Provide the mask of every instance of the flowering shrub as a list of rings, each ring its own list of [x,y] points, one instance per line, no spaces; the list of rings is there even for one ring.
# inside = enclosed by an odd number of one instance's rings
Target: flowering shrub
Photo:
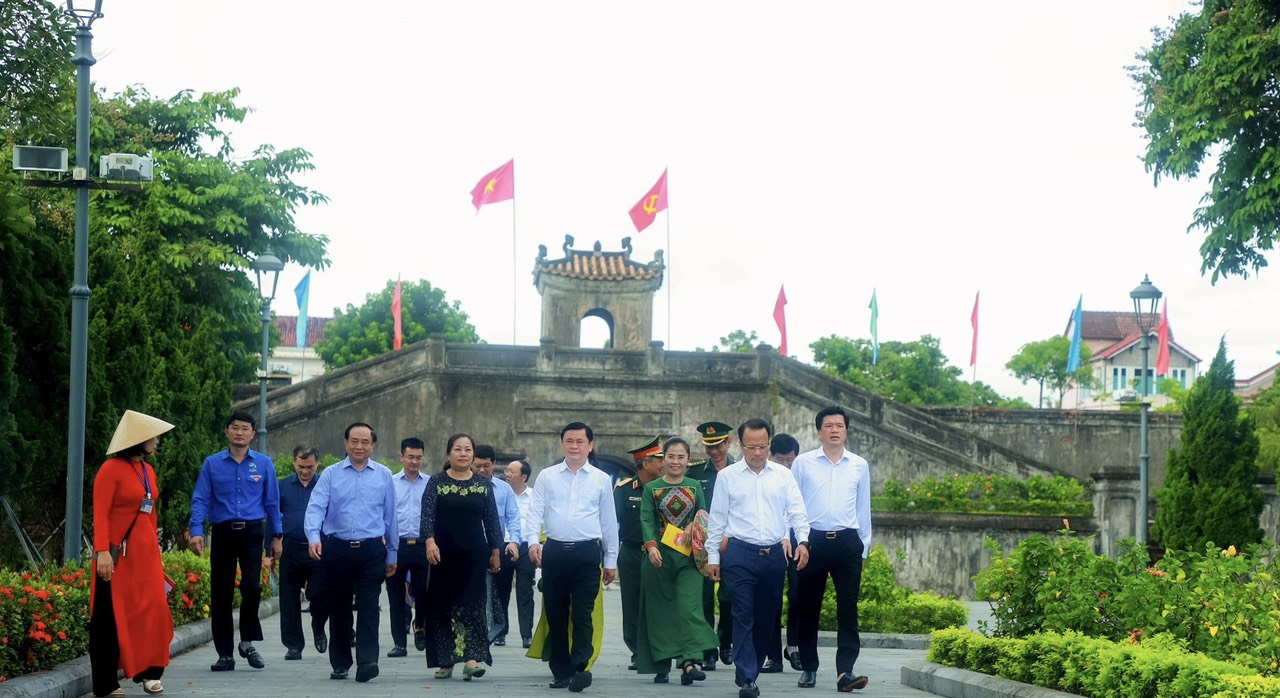
[[[1034,634],[1023,639],[986,637],[965,629],[955,628],[933,632],[927,657],[929,661],[1084,696],[1111,697],[1140,696],[1177,696],[1226,698],[1245,695],[1280,698],[1280,678],[1258,676],[1251,668],[1234,663],[1217,660],[1187,650],[1184,643],[1167,635],[1152,639],[1115,641],[1088,637],[1076,632]]]
[[[52,668],[58,664],[87,654],[91,573],[89,569],[72,569],[52,566],[36,570],[0,570],[0,683],[18,675]],[[162,553],[164,572],[177,584],[168,601],[176,626],[207,618],[209,613],[209,559],[186,551]],[[264,599],[272,594],[266,569],[262,570]],[[234,604],[239,605],[238,592]]]
[[[1167,551],[1164,558],[1152,566],[1145,551],[1136,547],[1130,538],[1116,560],[1093,554],[1091,541],[1065,531],[1057,537],[1035,536],[1024,540],[1006,557],[992,541],[987,544],[994,554],[990,567],[975,576],[976,596],[993,604],[994,634],[1004,637],[1025,637],[1041,632],[1074,632],[1118,642],[1145,643],[1151,638],[1170,638],[1192,652],[1245,666],[1265,676],[1280,676],[1280,558],[1272,544],[1257,545],[1242,553],[1232,546],[1222,551],[1211,545],[1201,552]]]
[[[928,477],[916,483],[905,483],[891,477],[886,484],[883,494],[873,498],[873,511],[916,511],[1029,515],[1076,516],[1092,516],[1092,503],[1083,485],[1073,478],[1058,476],[1048,478],[1033,476],[1023,480],[1007,476],[988,474],[955,474],[942,478]]]

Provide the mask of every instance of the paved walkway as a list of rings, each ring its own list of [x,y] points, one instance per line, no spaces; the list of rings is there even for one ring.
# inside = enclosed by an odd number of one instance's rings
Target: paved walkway
[[[460,669],[450,681],[434,680],[422,653],[411,650],[407,658],[389,659],[382,655],[391,648],[386,598],[384,590],[380,642],[379,677],[368,683],[329,680],[329,661],[308,646],[301,661],[284,662],[277,615],[263,620],[265,639],[256,644],[267,662],[265,670],[254,670],[238,657],[236,672],[211,673],[208,666],[217,658],[211,643],[174,658],[163,679],[167,696],[186,696],[251,698],[260,696],[321,697],[430,696],[567,697],[568,691],[548,689],[550,674],[545,663],[525,657],[517,632],[507,638],[516,643],[493,648],[494,664],[483,678],[462,682]],[[708,680],[690,687],[681,686],[673,672],[671,685],[652,684],[650,678],[625,670],[630,656],[621,638],[620,594],[616,588],[605,591],[606,642],[593,671],[593,685],[582,695],[619,696],[629,693],[637,695],[674,695],[684,691],[701,696],[737,696],[731,666],[708,673]],[[871,678],[871,684],[862,694],[885,698],[920,698],[933,695],[900,684],[902,662],[924,658],[924,650],[886,650],[863,648],[857,669]],[[760,676],[761,696],[796,695],[814,696],[834,693],[834,647],[820,647],[821,668],[816,689],[799,689],[796,685],[797,673],[787,667],[785,673]],[[127,696],[144,696],[139,684],[126,683]]]

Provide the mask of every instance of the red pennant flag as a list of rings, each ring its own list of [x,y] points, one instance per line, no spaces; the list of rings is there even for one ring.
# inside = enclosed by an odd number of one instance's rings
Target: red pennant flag
[[[665,169],[658,181],[640,201],[630,209],[629,214],[638,232],[642,231],[655,221],[657,213],[668,208],[667,183],[667,172]]]
[[[478,212],[483,205],[514,199],[514,159],[484,176],[471,191],[473,203]]]
[[[975,366],[976,362],[978,342],[979,314],[979,305],[980,291],[975,294],[975,301],[971,316],[971,323],[973,332],[972,339],[970,366]]]
[[[401,350],[402,342],[401,282],[398,277],[394,293],[392,304],[392,310],[394,329],[393,350]]]
[[[781,334],[780,353],[783,356],[788,356],[786,324],[785,319],[785,305],[788,303],[785,295],[785,286],[781,286],[776,301],[773,316]]]
[[[1170,353],[1169,348],[1170,336],[1170,332],[1167,313],[1168,303],[1166,300],[1157,330],[1158,338],[1158,349],[1155,375],[1160,376],[1166,375],[1169,371],[1170,365]]]

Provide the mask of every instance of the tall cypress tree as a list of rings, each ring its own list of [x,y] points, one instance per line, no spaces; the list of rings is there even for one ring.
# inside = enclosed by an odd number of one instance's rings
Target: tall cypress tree
[[[1227,360],[1224,338],[1207,372],[1198,379],[1189,393],[1184,411],[1180,448],[1169,452],[1164,488],[1156,493],[1158,506],[1152,535],[1168,549],[1200,550],[1210,541],[1220,547],[1240,546],[1260,541],[1263,533],[1257,524],[1264,505],[1263,494],[1257,487],[1259,443],[1251,416],[1241,413],[1239,400],[1234,394],[1234,363]]]

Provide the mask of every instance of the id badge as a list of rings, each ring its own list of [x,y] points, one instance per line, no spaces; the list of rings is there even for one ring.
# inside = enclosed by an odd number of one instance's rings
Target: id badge
[[[140,512],[144,514],[149,514],[153,512],[154,506],[154,501],[151,499],[143,499],[140,508]]]

